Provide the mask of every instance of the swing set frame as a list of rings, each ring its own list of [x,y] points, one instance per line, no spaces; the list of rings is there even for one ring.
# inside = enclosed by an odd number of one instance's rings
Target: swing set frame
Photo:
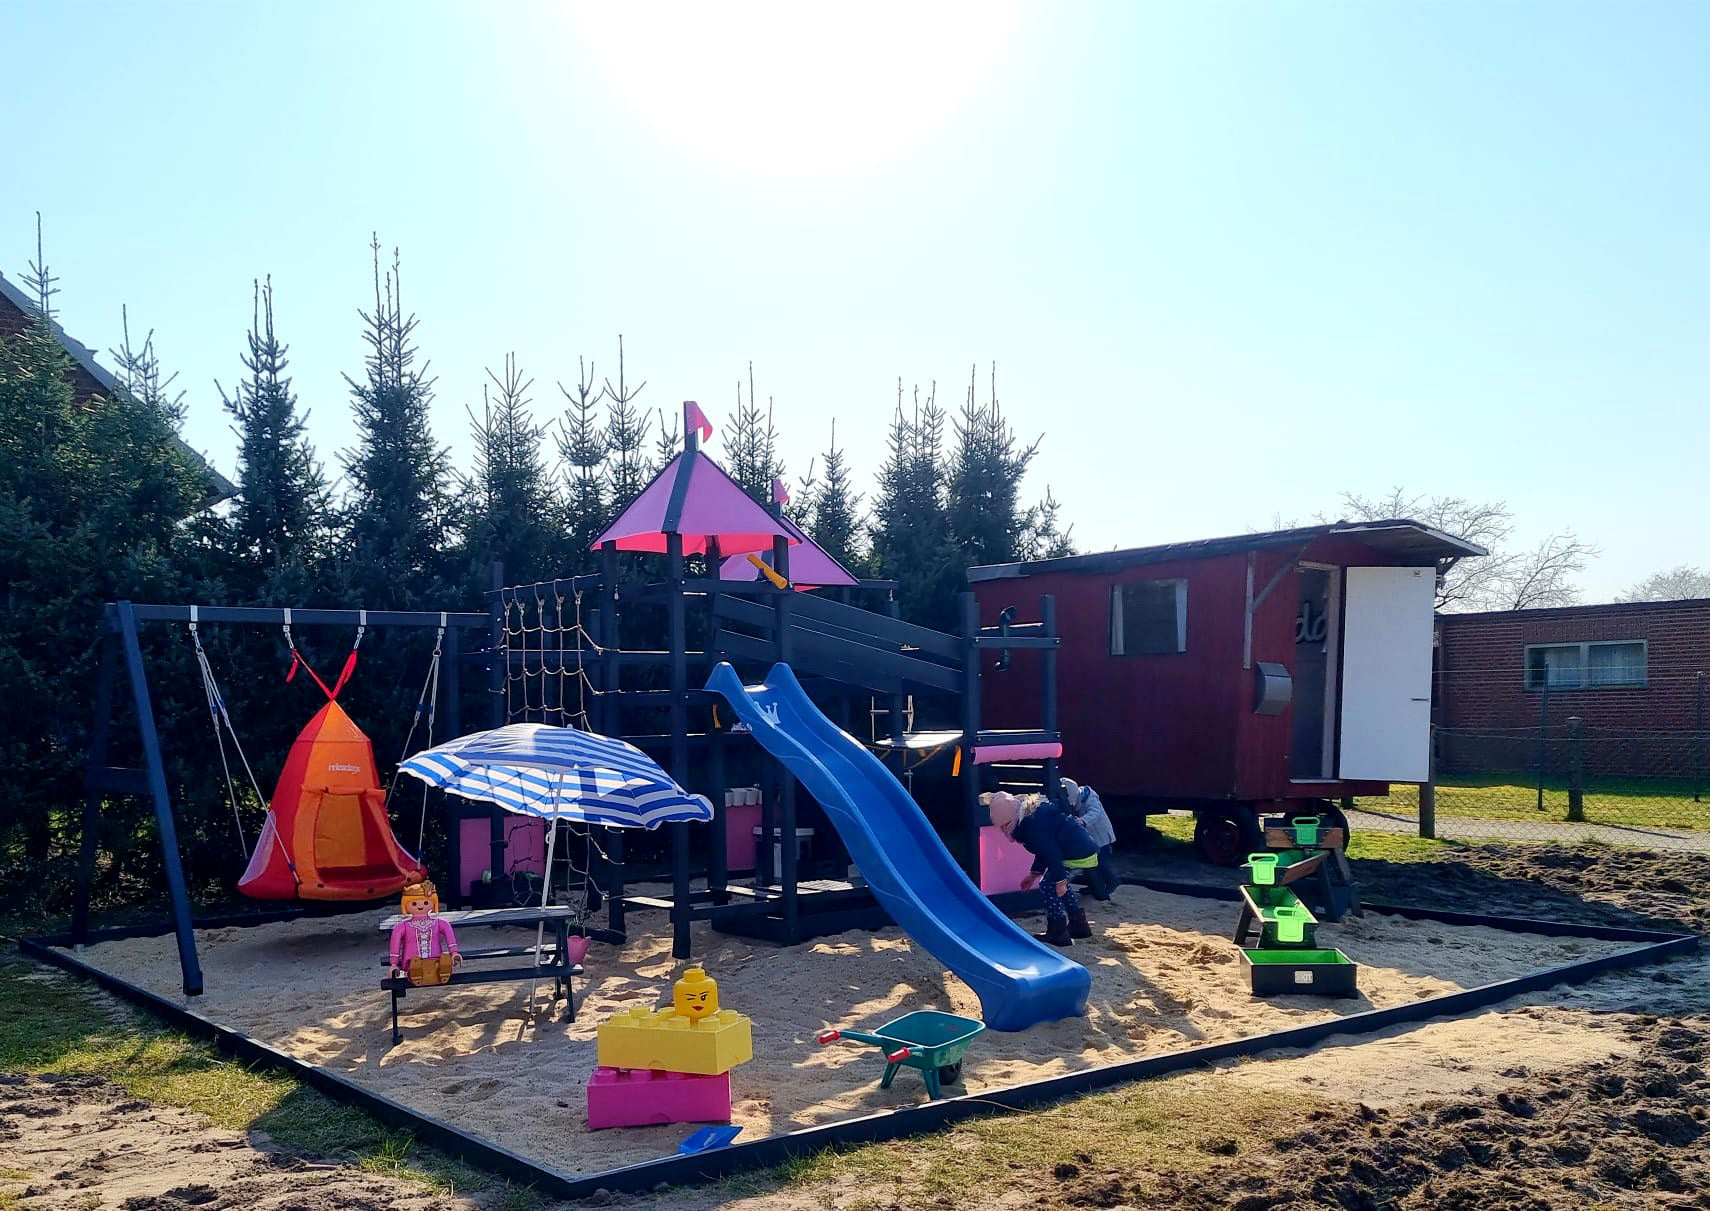
[[[203,992],[203,977],[195,945],[191,907],[139,634],[142,623],[163,623],[202,627],[217,625],[356,628],[443,629],[443,707],[451,734],[457,734],[464,631],[485,632],[491,623],[488,613],[132,604],[122,600],[105,605],[94,715],[84,783],[83,823],[69,942],[76,946],[88,942],[91,891],[100,838],[103,800],[114,795],[145,796],[151,800],[157,824],[185,995],[196,996]],[[115,695],[121,675],[128,685],[142,756],[141,768],[115,766],[110,760],[114,726]]]

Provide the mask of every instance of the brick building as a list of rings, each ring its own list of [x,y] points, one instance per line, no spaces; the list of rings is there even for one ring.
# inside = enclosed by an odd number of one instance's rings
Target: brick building
[[[1445,775],[1534,770],[1541,750],[1552,773],[1566,772],[1568,719],[1580,719],[1588,775],[1626,777],[1691,776],[1702,757],[1701,729],[1706,721],[1704,674],[1710,673],[1710,599],[1439,615],[1434,717],[1438,728],[1437,767]]]

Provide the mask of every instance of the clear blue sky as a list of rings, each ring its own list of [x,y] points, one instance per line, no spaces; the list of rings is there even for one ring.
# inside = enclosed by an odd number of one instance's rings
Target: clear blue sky
[[[478,403],[484,370],[515,350],[548,416],[583,353],[614,372],[617,334],[653,407],[696,398],[721,422],[751,358],[761,396],[774,396],[792,477],[824,445],[833,416],[864,483],[875,473],[898,376],[959,400],[972,365],[997,361],[1000,396],[1021,433],[1045,436],[1026,494],[1054,488],[1084,550],[1210,536],[1334,510],[1339,490],[1412,489],[1509,501],[1526,539],[1569,526],[1604,550],[1582,582],[1594,600],[1674,562],[1710,564],[1702,520],[1710,490],[1710,5],[1699,3],[1131,3],[960,7],[644,8],[603,16],[551,4],[97,4],[14,0],[0,9],[10,120],[0,180],[0,268],[16,281],[33,252],[33,211],[42,210],[66,328],[100,350],[116,344],[123,303],[188,391],[187,437],[230,472],[234,445],[213,384],[236,379],[254,276],[269,274],[313,438],[329,467],[353,438],[341,372],[360,368],[358,310],[369,298],[368,233],[403,248],[406,298],[437,377],[437,434],[467,462],[467,404]]]

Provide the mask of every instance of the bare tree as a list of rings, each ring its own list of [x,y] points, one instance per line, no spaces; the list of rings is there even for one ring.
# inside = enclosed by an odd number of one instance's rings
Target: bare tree
[[[1513,515],[1504,501],[1478,502],[1459,497],[1432,497],[1397,487],[1381,497],[1366,497],[1349,491],[1341,496],[1346,520],[1370,521],[1403,518],[1418,521],[1452,536],[1485,548],[1491,553],[1485,557],[1446,559],[1439,564],[1437,608],[1445,612],[1529,609],[1572,604],[1580,598],[1574,578],[1598,552],[1570,530],[1555,532],[1528,550],[1513,550],[1507,546],[1513,534]]]
[[[1669,570],[1656,572],[1615,599],[1621,602],[1671,601],[1704,598],[1710,598],[1710,573],[1697,567],[1681,565]]]

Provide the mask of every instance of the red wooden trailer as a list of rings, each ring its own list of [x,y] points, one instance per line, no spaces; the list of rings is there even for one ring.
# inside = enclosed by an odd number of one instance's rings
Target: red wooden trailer
[[[1207,860],[1233,864],[1260,845],[1259,813],[1312,811],[1340,816],[1334,801],[1343,796],[1383,795],[1390,783],[1427,779],[1435,587],[1439,563],[1487,553],[1483,549],[1409,519],[1324,525],[1022,563],[974,567],[967,573],[985,625],[996,625],[1006,605],[1052,593],[1062,640],[1057,666],[1064,772],[1096,789],[1108,806],[1146,813],[1186,807],[1197,813],[1196,845]],[[984,713],[990,727],[1019,725],[1039,701],[1038,662],[1018,660],[1000,671],[992,661],[985,669]]]

